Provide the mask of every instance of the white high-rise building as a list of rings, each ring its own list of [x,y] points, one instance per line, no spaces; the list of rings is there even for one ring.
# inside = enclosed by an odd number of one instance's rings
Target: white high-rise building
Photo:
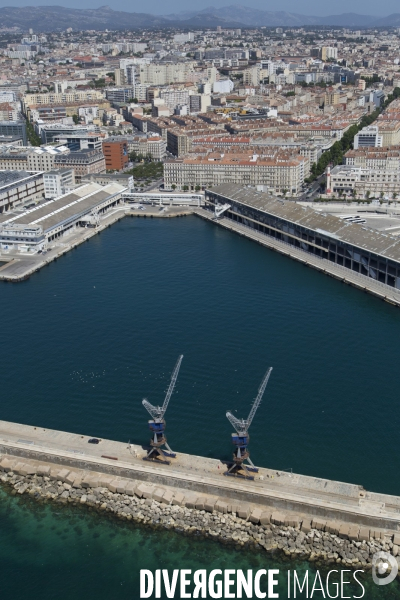
[[[354,149],[365,147],[382,147],[382,136],[379,135],[379,130],[377,126],[367,126],[360,130],[354,137]]]

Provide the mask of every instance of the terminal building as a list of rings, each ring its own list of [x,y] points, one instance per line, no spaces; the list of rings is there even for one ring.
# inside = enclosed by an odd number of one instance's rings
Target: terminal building
[[[29,201],[35,203],[42,199],[44,194],[43,172],[31,172],[23,170],[17,170],[15,171],[0,171],[0,214],[12,210],[13,207],[21,205]]]
[[[400,238],[380,232],[356,223],[348,223],[335,216],[317,212],[312,209],[293,202],[276,198],[250,188],[227,184],[212,188],[205,191],[205,204],[211,211],[218,205],[229,205],[223,213],[224,217],[245,225],[257,231],[312,254],[320,257],[395,288],[400,289]]]
[[[72,232],[75,227],[85,227],[95,222],[103,214],[121,203],[121,197],[126,188],[116,183],[111,183],[104,187],[92,182],[81,186],[55,200],[43,203],[23,213],[6,213],[0,214],[0,247],[2,251],[30,252],[35,253],[46,248],[48,242]]]

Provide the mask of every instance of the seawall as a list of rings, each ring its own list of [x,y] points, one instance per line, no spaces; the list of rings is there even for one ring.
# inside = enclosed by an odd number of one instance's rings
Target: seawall
[[[204,495],[220,498],[229,505],[247,504],[263,511],[279,512],[300,519],[329,521],[393,533],[400,532],[400,497],[370,492],[358,485],[312,477],[265,468],[261,468],[253,481],[224,476],[228,467],[220,460],[178,453],[170,466],[142,460],[147,451],[140,446],[109,440],[101,440],[99,444],[90,444],[87,436],[0,421],[0,455],[19,459],[40,461],[60,467],[95,472],[99,474],[161,486],[166,486],[190,497]]]
[[[400,291],[389,286],[376,281],[369,277],[357,273],[345,267],[341,266],[282,241],[259,232],[252,228],[239,223],[227,218],[215,219],[214,213],[208,210],[200,208],[196,208],[192,211],[200,217],[228,230],[232,231],[242,236],[252,240],[266,247],[329,276],[366,293],[368,293],[395,306],[400,307]]]

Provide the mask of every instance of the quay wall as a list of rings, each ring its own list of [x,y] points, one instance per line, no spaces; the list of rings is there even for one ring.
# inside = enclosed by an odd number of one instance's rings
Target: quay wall
[[[101,474],[174,488],[185,494],[205,494],[223,498],[229,503],[247,503],[268,509],[354,524],[395,532],[400,531],[400,497],[368,492],[362,486],[261,468],[253,481],[224,476],[227,466],[218,460],[178,453],[170,466],[142,460],[147,452],[142,447],[104,439],[97,445],[88,444],[88,437],[64,432],[60,432],[0,421],[0,455],[24,459],[42,461],[62,467],[96,472]]]
[[[252,228],[227,218],[215,219],[213,212],[199,207],[171,207],[160,211],[158,207],[150,207],[145,211],[133,210],[123,207],[104,217],[99,227],[89,230],[84,228],[73,240],[64,242],[60,248],[53,249],[46,255],[27,257],[6,256],[7,263],[0,267],[0,281],[11,282],[20,282],[25,280],[45,266],[101,232],[126,216],[141,218],[162,218],[181,217],[193,214],[239,235],[252,240],[266,247],[361,291],[372,295],[396,307],[400,307],[400,291],[376,281],[369,277],[358,274],[351,270],[309,253],[270,236],[260,233]]]
[[[227,218],[215,219],[214,213],[205,209],[198,208],[193,210],[194,214],[217,225],[254,241],[266,247],[329,276],[364,292],[372,295],[394,306],[400,307],[400,291],[378,282],[369,277],[355,273],[351,270],[309,253],[286,243],[282,241],[259,232],[252,228],[239,223]]]

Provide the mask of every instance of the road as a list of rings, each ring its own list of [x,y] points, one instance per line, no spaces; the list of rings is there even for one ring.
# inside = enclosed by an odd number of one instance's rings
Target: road
[[[302,196],[297,199],[300,201],[309,201],[309,202],[313,201],[316,196],[318,195],[321,184],[324,181],[325,177],[325,173],[324,173],[318,177],[311,185],[307,190]],[[310,195],[310,189],[312,193]]]

